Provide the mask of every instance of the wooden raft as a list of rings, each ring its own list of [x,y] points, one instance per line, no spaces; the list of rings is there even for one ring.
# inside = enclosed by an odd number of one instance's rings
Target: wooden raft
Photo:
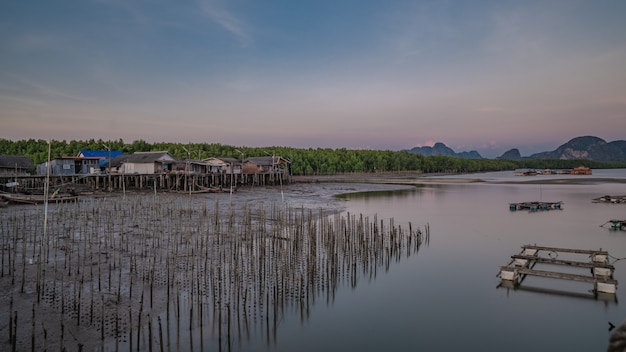
[[[561,210],[563,207],[563,201],[553,202],[549,202],[531,201],[533,202],[510,203],[508,208],[512,211],[521,210],[527,210],[533,212],[544,210],[554,210],[556,209]]]
[[[523,280],[527,275],[567,280],[572,280],[593,283],[595,292],[615,294],[618,281],[613,279],[613,275],[614,267],[608,263],[608,259],[609,255],[607,251],[599,250],[589,250],[547,247],[532,245],[526,245],[522,247],[522,252],[517,255],[512,255],[509,264],[501,267],[499,275],[502,281],[508,281],[514,283],[515,286],[520,285]],[[552,271],[536,270],[532,268],[538,263],[542,263],[554,265],[569,266],[585,268],[591,268],[592,275],[581,275]],[[567,253],[588,255],[591,261],[586,262],[560,259],[540,256],[540,250],[549,254]]]
[[[625,230],[626,228],[626,220],[613,219],[608,221],[604,224],[600,226],[603,227],[608,224],[610,224],[610,229],[617,230]]]

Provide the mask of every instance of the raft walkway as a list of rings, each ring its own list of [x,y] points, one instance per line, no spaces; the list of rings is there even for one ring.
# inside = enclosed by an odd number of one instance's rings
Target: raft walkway
[[[528,275],[550,278],[586,282],[594,284],[594,292],[599,293],[615,294],[618,281],[613,279],[614,266],[608,263],[609,253],[601,249],[597,250],[570,249],[564,248],[548,247],[533,245],[524,245],[519,255],[512,255],[509,264],[501,267],[499,275],[502,281],[512,283],[514,287],[518,287]],[[536,270],[532,268],[538,263],[585,268],[591,269],[592,275],[582,275],[553,271]],[[557,259],[559,253],[565,253],[586,255],[592,260],[586,262],[569,260]],[[548,253],[548,257],[541,257],[542,253]]]
[[[532,201],[533,202],[510,203],[508,208],[512,211],[521,210],[528,210],[531,212],[542,210],[550,210],[559,209],[559,210],[563,208],[563,201],[554,202],[550,202]]]

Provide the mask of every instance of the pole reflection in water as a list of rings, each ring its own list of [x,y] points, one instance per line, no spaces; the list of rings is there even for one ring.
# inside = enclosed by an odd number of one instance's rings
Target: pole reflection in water
[[[46,332],[45,347],[54,349],[60,346],[101,346],[108,350],[172,350],[238,350],[263,339],[268,346],[276,344],[277,331],[284,320],[308,320],[312,305],[319,301],[331,303],[342,284],[355,288],[361,278],[374,279],[379,270],[388,270],[393,263],[417,253],[421,244],[428,240],[428,226],[424,231],[410,224],[406,227],[396,226],[393,219],[385,220],[353,214],[327,214],[320,210],[271,205],[220,208],[219,204],[192,207],[182,198],[161,199],[152,197],[138,196],[119,199],[99,199],[58,205],[49,215],[49,236],[43,237],[38,229],[42,214],[29,208],[14,208],[2,220],[3,259],[3,282],[13,281],[11,294],[17,296],[22,289],[35,291],[42,304],[58,316],[33,322],[33,326]],[[52,321],[61,321],[72,334],[52,335]],[[37,265],[27,265],[26,257],[35,258]]]

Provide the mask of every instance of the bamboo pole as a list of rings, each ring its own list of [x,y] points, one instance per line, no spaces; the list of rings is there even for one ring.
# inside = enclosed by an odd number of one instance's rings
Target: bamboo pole
[[[213,330],[220,346],[230,349],[233,343],[255,331],[264,332],[268,342],[275,341],[280,319],[291,310],[306,320],[312,306],[320,297],[331,303],[341,285],[356,287],[362,277],[374,278],[381,268],[388,270],[393,263],[416,252],[429,239],[429,226],[422,232],[409,223],[407,228],[389,221],[352,214],[327,214],[322,211],[264,204],[220,207],[219,203],[190,204],[187,197],[164,202],[158,199],[148,202],[142,195],[120,199],[101,199],[74,204],[62,204],[49,217],[49,232],[68,235],[49,236],[49,243],[27,230],[40,222],[41,216],[2,217],[0,229],[3,233],[2,275],[10,275],[12,281],[20,280],[20,290],[26,291],[26,284],[34,281],[41,304],[49,303],[64,316],[67,307],[82,329],[100,328],[102,342],[112,335],[119,340],[121,324],[128,327],[131,349],[141,348],[142,322],[146,313],[152,316],[160,309],[166,310],[168,325],[165,330],[170,350],[170,304],[175,304],[176,331],[180,331],[181,321],[189,321],[191,343],[204,343],[205,310],[214,317],[206,322]],[[115,311],[105,310],[104,295],[114,296]],[[15,327],[9,317],[9,342],[13,343]],[[38,267],[26,270],[31,252]],[[150,294],[149,312],[144,312],[144,296]],[[82,307],[85,290],[89,290],[88,307]],[[104,324],[115,318],[115,333]],[[80,320],[85,309],[89,310],[89,319]],[[129,305],[127,311],[119,309],[121,304]],[[181,298],[190,306],[181,308]],[[144,285],[149,285],[150,292],[145,292]],[[132,323],[136,313],[137,323]]]

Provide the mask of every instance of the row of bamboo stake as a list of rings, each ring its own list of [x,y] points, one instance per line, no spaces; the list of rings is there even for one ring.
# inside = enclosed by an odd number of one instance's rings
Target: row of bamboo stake
[[[429,236],[427,224],[424,232],[410,224],[406,227],[396,226],[393,219],[387,221],[351,214],[326,214],[321,210],[262,204],[239,207],[192,203],[190,197],[170,196],[141,196],[96,199],[50,206],[46,231],[43,231],[44,216],[40,208],[29,206],[8,208],[3,211],[0,226],[2,252],[0,272],[1,297],[0,330],[8,339],[0,339],[1,350],[60,350],[70,349],[135,350],[230,350],[245,343],[275,343],[278,324],[290,313],[307,320],[312,305],[318,300],[332,302],[339,287],[344,283],[354,288],[361,279],[374,279],[380,269],[388,270],[393,262],[416,253]]]

